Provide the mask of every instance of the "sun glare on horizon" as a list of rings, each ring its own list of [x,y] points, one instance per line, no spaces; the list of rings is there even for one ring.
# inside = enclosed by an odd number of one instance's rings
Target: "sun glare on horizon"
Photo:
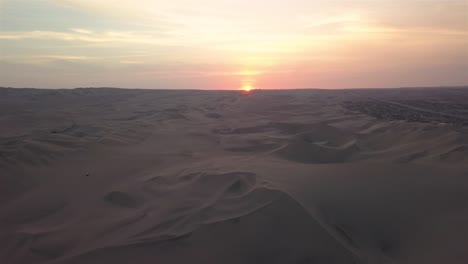
[[[246,84],[247,85],[243,85],[242,88],[243,91],[249,92],[254,89],[252,85]]]

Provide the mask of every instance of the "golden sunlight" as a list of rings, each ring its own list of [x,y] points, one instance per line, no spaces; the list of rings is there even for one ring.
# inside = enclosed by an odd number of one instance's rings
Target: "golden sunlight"
[[[246,84],[242,86],[242,90],[248,92],[249,92],[254,89],[252,85],[248,84]]]

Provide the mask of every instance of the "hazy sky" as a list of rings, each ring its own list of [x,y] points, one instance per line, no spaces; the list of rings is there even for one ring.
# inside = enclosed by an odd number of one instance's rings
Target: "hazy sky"
[[[0,0],[0,86],[59,88],[101,86],[147,88],[176,88],[237,89],[246,83],[258,88],[315,88],[380,87],[467,85],[468,81],[468,0],[229,0]]]

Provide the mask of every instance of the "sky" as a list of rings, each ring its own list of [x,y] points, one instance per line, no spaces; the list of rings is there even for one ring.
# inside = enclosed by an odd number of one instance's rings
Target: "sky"
[[[246,0],[17,0],[0,0],[0,86],[9,87],[65,88],[84,87],[106,87],[176,89],[238,89],[244,86],[266,89],[307,88],[348,88],[468,85],[468,0]]]

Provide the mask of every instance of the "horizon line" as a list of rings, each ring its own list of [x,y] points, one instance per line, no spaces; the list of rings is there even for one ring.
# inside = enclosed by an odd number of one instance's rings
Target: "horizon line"
[[[80,87],[64,88],[55,88],[33,87],[18,87],[4,86],[0,86],[0,89],[26,89],[49,90],[65,90],[88,89],[108,89],[131,90],[151,90],[174,91],[242,91],[242,88],[236,89],[218,89],[196,88],[182,88],[184,89],[176,88],[140,88],[101,86]],[[411,86],[389,87],[357,87],[335,88],[318,88],[320,87],[312,88],[313,87],[307,88],[256,88],[252,90],[266,90],[270,91],[275,90],[335,90],[370,89],[412,89],[423,88],[427,89],[436,88],[468,88],[468,84],[464,85],[444,86]]]

